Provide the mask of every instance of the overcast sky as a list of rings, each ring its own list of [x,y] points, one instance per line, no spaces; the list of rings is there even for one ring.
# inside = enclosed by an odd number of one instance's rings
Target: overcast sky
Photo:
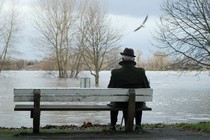
[[[159,18],[161,13],[160,12],[160,4],[165,0],[104,0],[107,4],[108,12],[110,16],[112,22],[114,27],[115,26],[120,27],[125,35],[122,40],[121,46],[122,44],[122,50],[126,47],[132,48],[135,50],[141,50],[143,55],[142,57],[145,59],[152,56],[152,54],[158,49],[151,45],[152,39],[152,33]],[[25,15],[24,16],[25,20],[24,29],[24,34],[28,34],[25,37],[21,38],[21,42],[18,46],[18,51],[22,52],[21,53],[18,58],[29,59],[36,59],[40,60],[40,52],[37,51],[32,45],[29,38],[31,33],[30,28],[30,24],[26,22],[30,19],[26,16],[31,14],[32,9],[33,9],[31,5],[34,0],[18,0],[20,1],[19,6],[21,10]],[[146,16],[147,15],[148,15],[148,19],[146,23],[145,22],[145,27],[136,32],[133,32],[143,21]],[[103,0],[98,0],[101,1]]]
[[[153,42],[152,35],[152,34],[161,14],[160,9],[160,4],[164,1],[162,0],[109,0],[109,5],[108,10],[115,24],[124,26],[125,28],[124,27],[125,36],[122,41],[122,50],[126,47],[134,48],[134,50],[138,50],[142,51],[143,57],[145,59],[152,56],[155,51],[157,51],[157,48],[151,45],[152,40]],[[136,32],[133,32],[143,21],[145,19],[146,15],[148,15],[148,19],[146,23],[144,28],[142,28]]]

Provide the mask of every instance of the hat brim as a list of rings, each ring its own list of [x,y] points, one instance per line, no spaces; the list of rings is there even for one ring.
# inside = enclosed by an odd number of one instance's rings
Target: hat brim
[[[137,57],[135,55],[131,55],[125,54],[122,52],[119,54],[132,57]]]

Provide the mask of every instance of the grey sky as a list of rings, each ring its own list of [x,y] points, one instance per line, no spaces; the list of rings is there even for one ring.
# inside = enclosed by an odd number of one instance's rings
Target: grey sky
[[[109,0],[109,4],[110,4],[108,9],[110,13],[120,15],[129,16],[138,18],[142,16],[145,16],[146,14],[154,16],[159,16],[160,12],[160,6],[159,6],[162,0]]]
[[[121,47],[122,51],[125,47],[130,47],[134,49],[134,50],[138,50],[142,51],[143,55],[142,57],[146,59],[149,57],[151,57],[153,53],[158,49],[151,45],[152,37],[152,33],[155,27],[156,23],[159,19],[158,18],[160,15],[160,4],[165,0],[104,0],[107,4],[108,12],[110,15],[113,26],[118,27],[120,28],[125,35],[123,39],[121,44],[122,48]],[[40,57],[39,53],[33,46],[28,38],[30,37],[31,32],[26,29],[30,29],[31,28],[26,26],[31,26],[30,23],[25,23],[25,28],[24,33],[29,35],[26,36],[28,37],[22,38],[26,40],[21,40],[21,44],[18,46],[18,50],[22,53],[21,54],[18,58],[29,59],[40,59]],[[32,8],[30,3],[37,0],[21,0],[20,6],[23,12],[28,13],[26,12],[31,12]],[[135,28],[136,28],[141,24],[144,19],[147,14],[149,17],[145,25],[145,28],[141,28],[138,32],[133,32]],[[27,18],[26,22],[29,21]],[[103,0],[98,0],[101,1]]]
[[[112,16],[113,22],[118,26],[123,26],[125,36],[122,41],[122,49],[126,48],[124,47],[130,47],[135,49],[133,50],[140,50],[144,56],[141,56],[145,59],[152,56],[157,50],[158,49],[150,44],[153,40],[152,35],[154,31],[156,24],[159,20],[161,13],[160,7],[161,3],[165,0],[109,0],[108,10],[109,12]],[[135,32],[132,31],[137,28],[142,22],[147,14],[149,16],[147,21],[145,24],[145,28],[141,28],[139,31]]]

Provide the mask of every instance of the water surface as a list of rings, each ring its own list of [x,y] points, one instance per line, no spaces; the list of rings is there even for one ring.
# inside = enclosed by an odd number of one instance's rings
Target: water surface
[[[152,111],[144,112],[142,123],[194,123],[204,121],[210,121],[210,79],[209,72],[203,72],[196,76],[196,72],[182,73],[182,75],[179,73],[171,71],[162,72],[156,71],[149,71],[146,73],[151,85],[154,90],[153,97],[153,102],[146,103],[150,107],[152,107]],[[40,71],[7,71],[0,74],[0,121],[0,127],[19,127],[23,126],[28,127],[32,127],[32,120],[30,117],[30,112],[24,112],[14,111],[13,92],[14,87],[15,88],[56,87],[80,87],[80,79],[59,79],[47,74],[46,72]],[[48,124],[63,125],[70,124],[81,125],[85,122],[89,121],[95,123],[108,124],[110,120],[109,117],[109,112],[42,112],[41,117],[41,126],[44,126]],[[110,75],[110,71],[104,71],[100,73],[100,87],[105,88],[108,84]],[[84,72],[80,74],[80,77],[91,77],[91,86],[94,87],[94,77],[89,74],[89,72]],[[120,112],[118,119],[119,124],[123,113]]]

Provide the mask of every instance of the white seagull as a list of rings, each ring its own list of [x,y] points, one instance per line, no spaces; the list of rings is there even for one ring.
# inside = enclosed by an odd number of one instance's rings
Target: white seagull
[[[144,27],[144,25],[148,18],[148,15],[147,15],[144,20],[143,22],[139,27],[134,30],[134,32],[138,31],[140,28]]]

